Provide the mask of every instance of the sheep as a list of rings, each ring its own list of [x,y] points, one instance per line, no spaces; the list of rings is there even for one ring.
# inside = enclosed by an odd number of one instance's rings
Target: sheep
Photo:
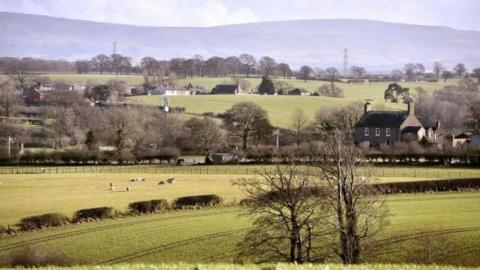
[[[131,190],[130,186],[127,186],[126,189],[127,193],[128,192]]]
[[[167,178],[167,183],[173,184],[174,182],[175,184],[175,178],[169,178],[168,180]]]
[[[115,186],[114,188],[113,183],[110,183],[110,187],[109,190],[111,191],[115,191]]]
[[[164,182],[163,180],[159,182],[158,185],[164,185],[165,184],[165,180]]]

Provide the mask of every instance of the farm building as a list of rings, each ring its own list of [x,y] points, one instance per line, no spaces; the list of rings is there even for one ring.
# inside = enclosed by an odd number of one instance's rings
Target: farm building
[[[288,91],[288,95],[299,95],[306,96],[310,95],[310,92],[304,89],[295,88],[295,89]]]
[[[364,114],[355,126],[355,132],[354,136],[357,143],[365,147],[373,146],[377,146],[381,144],[390,144],[401,141],[420,141],[424,136],[432,142],[436,142],[439,123],[433,126],[425,128],[417,118],[415,115],[414,104],[413,102],[408,102],[408,111],[376,111],[372,110],[372,104],[368,101],[365,105]]]
[[[148,90],[147,89],[147,94],[150,95],[192,95],[192,91],[188,89],[180,88],[173,88],[162,86],[158,86],[158,87]]]
[[[210,157],[213,164],[218,164],[216,165],[223,164],[236,163],[238,160],[238,156],[234,154],[228,153],[215,153],[210,156]]]
[[[214,94],[243,94],[244,92],[244,91],[239,85],[235,85],[231,84],[233,85],[217,85],[212,89],[211,93]]]

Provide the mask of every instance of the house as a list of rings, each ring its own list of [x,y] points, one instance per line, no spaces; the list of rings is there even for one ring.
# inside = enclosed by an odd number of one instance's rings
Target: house
[[[456,135],[450,135],[448,138],[448,144],[452,147],[459,147],[464,145],[468,145],[474,147],[480,147],[480,134],[476,133],[468,132],[463,132],[463,133]]]
[[[213,153],[211,156],[211,160],[213,164],[218,164],[216,165],[225,164],[236,163],[238,160],[238,155],[233,154],[229,153]]]
[[[244,92],[244,90],[238,85],[230,85],[224,84],[226,85],[217,85],[212,89],[211,93],[214,94],[243,94]]]
[[[159,86],[152,89],[147,90],[147,94],[150,95],[191,95],[192,93],[192,91],[188,89],[178,88],[172,88],[163,86]]]
[[[426,130],[415,115],[414,105],[413,102],[408,102],[408,111],[376,111],[372,110],[372,103],[366,102],[364,109],[364,114],[355,126],[355,132],[354,136],[356,143],[364,147],[375,146],[382,144],[390,144],[401,141],[412,141],[410,140],[420,141],[425,136]]]
[[[439,138],[439,134],[438,134],[440,127],[440,123],[441,122],[437,121],[432,125],[423,125],[425,126],[426,136],[427,139],[432,142],[436,142]]]
[[[295,89],[288,91],[288,95],[299,95],[306,96],[310,95],[310,92],[304,89],[295,88]]]

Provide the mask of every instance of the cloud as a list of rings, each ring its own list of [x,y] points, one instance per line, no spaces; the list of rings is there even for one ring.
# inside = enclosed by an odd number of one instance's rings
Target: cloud
[[[0,0],[0,10],[5,11],[29,13],[95,21],[150,26],[209,26],[264,21],[302,19],[329,19],[338,18],[367,19],[416,24],[443,25],[461,29],[473,29],[480,30],[480,20],[476,13],[480,8],[480,1],[472,0],[404,0],[400,1],[380,0],[359,1],[355,0],[244,0],[240,1],[236,0],[81,0]]]

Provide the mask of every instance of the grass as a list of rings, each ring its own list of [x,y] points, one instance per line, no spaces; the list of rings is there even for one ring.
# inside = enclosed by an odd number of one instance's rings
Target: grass
[[[59,270],[63,269],[76,270],[122,270],[126,269],[137,270],[211,270],[263,270],[267,269],[278,270],[361,270],[450,270],[473,269],[471,268],[448,266],[426,265],[402,264],[363,264],[350,266],[346,266],[338,264],[304,264],[306,265],[282,264],[200,264],[173,263],[169,264],[122,264],[110,266],[102,265],[87,265],[68,267],[40,267],[36,269],[45,270]]]
[[[35,167],[19,167],[28,172],[38,172],[34,174],[30,173],[22,174],[2,174],[0,182],[0,225],[14,225],[23,217],[53,212],[58,212],[68,215],[81,208],[111,206],[124,211],[130,202],[151,199],[162,199],[172,200],[181,196],[207,194],[214,193],[224,198],[227,203],[238,201],[243,198],[242,193],[231,185],[231,181],[241,177],[252,177],[255,172],[263,169],[263,166],[240,166],[227,165],[223,166],[162,167],[152,166],[115,166],[45,167],[46,173],[40,173],[43,168]],[[480,176],[480,169],[472,169],[432,168],[424,167],[378,167],[373,169],[374,181],[381,182],[399,182],[417,180],[438,179]],[[176,177],[177,182],[173,185],[158,186],[157,182],[171,177]],[[136,177],[146,177],[146,182],[131,183],[129,180]],[[20,168],[0,168],[0,172],[7,172]],[[116,187],[116,192],[109,191],[110,182]],[[132,188],[130,192],[124,191],[128,185]]]
[[[0,256],[27,245],[34,245],[47,250],[61,250],[78,262],[84,262],[94,264],[127,263],[176,263],[180,262],[195,263],[230,263],[235,261],[236,245],[251,224],[251,220],[245,215],[239,215],[244,211],[236,207],[227,207],[175,212],[166,214],[124,218],[99,222],[87,223],[40,231],[36,231],[0,240]],[[390,215],[389,221],[381,237],[388,237],[394,235],[409,235],[419,231],[430,231],[444,229],[477,227],[477,230],[455,234],[452,238],[460,246],[467,247],[478,246],[480,235],[478,228],[480,221],[480,192],[467,192],[465,193],[409,194],[388,196],[386,203]],[[402,258],[399,254],[388,257],[366,259],[371,262],[396,262]],[[480,256],[477,252],[469,255],[473,263],[478,263]]]
[[[405,109],[404,105],[400,104],[384,103],[383,94],[388,83],[380,82],[360,84],[339,83],[335,84],[344,90],[344,98],[311,97],[301,96],[243,96],[221,95],[193,96],[169,96],[170,106],[185,107],[187,113],[199,114],[207,112],[222,113],[236,103],[244,101],[252,101],[262,106],[268,113],[273,126],[288,127],[291,114],[296,109],[303,109],[309,117],[313,118],[317,111],[336,107],[345,106],[356,101],[362,102],[366,99],[372,99],[376,101],[376,106],[392,109]],[[72,82],[83,83],[90,81],[96,83],[104,83],[112,79],[126,80],[130,85],[138,85],[143,83],[143,77],[138,75],[118,75],[82,74],[54,74],[46,74],[53,80],[64,80]],[[232,79],[224,77],[215,78],[205,77],[196,77],[176,80],[179,86],[185,86],[190,84],[208,89],[212,89],[216,84],[230,83]],[[294,87],[302,88],[313,91],[328,83],[324,81],[305,81],[294,79],[288,79],[276,78],[282,81],[286,81]],[[432,83],[422,82],[404,82],[401,86],[410,88],[413,95],[415,87],[421,87],[429,91],[439,90],[444,86],[443,82]],[[160,105],[161,96],[139,96],[130,98],[129,102],[153,105]],[[260,78],[247,78],[251,89],[259,86]],[[447,84],[454,84],[456,80],[451,79]]]

